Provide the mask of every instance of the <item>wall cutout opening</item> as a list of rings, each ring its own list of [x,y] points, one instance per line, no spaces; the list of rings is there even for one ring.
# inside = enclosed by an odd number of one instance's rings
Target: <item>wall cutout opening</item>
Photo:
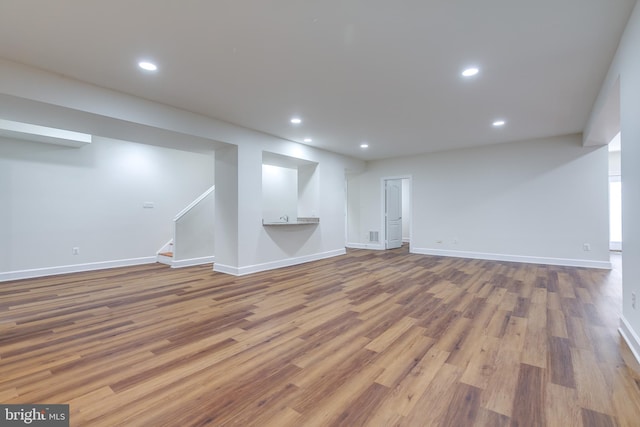
[[[319,184],[318,163],[292,157],[269,152],[263,152],[262,165],[262,216],[264,224],[293,224],[318,222],[319,214]]]

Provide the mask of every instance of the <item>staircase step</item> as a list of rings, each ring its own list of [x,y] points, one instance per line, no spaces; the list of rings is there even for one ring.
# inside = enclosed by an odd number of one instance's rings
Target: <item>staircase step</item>
[[[159,253],[159,255],[172,258],[173,256],[173,252],[161,252],[163,253]]]

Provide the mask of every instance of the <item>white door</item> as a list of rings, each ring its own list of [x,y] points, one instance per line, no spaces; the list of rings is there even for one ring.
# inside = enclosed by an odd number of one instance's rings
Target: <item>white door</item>
[[[385,211],[386,227],[386,249],[398,248],[402,246],[402,180],[400,179],[385,180],[385,203],[386,207]]]

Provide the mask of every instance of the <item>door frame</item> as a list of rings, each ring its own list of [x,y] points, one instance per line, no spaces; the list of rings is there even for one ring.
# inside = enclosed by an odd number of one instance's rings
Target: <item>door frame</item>
[[[386,237],[387,233],[386,226],[386,181],[391,180],[404,179],[408,180],[409,196],[408,204],[410,213],[409,224],[409,251],[411,252],[413,241],[413,208],[412,210],[413,202],[413,194],[412,175],[398,175],[394,176],[385,176],[380,178],[380,201],[380,233],[384,240],[380,244],[381,249],[386,250]]]

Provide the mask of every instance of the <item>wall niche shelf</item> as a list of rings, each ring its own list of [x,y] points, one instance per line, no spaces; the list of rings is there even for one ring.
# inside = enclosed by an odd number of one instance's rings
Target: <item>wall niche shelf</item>
[[[263,226],[289,226],[310,225],[315,225],[319,224],[319,217],[299,217],[292,221],[265,221],[263,218]]]

